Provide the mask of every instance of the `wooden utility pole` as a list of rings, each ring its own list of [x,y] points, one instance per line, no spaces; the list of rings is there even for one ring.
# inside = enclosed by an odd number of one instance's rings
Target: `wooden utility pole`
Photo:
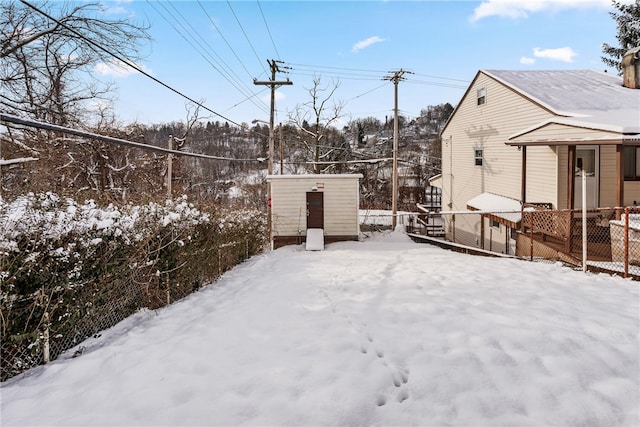
[[[167,156],[167,195],[170,199],[172,196],[172,178],[173,154],[169,153]],[[168,147],[169,151],[174,149],[174,139],[173,135],[169,135]]]
[[[277,87],[284,85],[292,85],[293,83],[288,79],[285,81],[276,81],[276,73],[284,72],[279,65],[283,61],[267,60],[271,70],[271,80],[265,81],[259,81],[254,78],[254,84],[259,85],[270,86],[271,90],[270,115],[269,128],[269,140],[268,175],[273,175],[274,144],[274,126],[275,104],[275,91]],[[272,238],[272,230],[271,207],[272,203],[271,196],[271,185],[269,182],[267,190],[268,194],[268,229],[270,244],[273,245]],[[283,69],[288,67],[282,67]]]
[[[274,124],[275,102],[275,92],[276,88],[282,85],[292,85],[293,83],[288,79],[285,81],[275,81],[276,73],[283,72],[278,64],[283,62],[281,61],[271,60],[267,60],[271,70],[271,80],[267,81],[259,81],[254,78],[254,85],[261,85],[270,86],[271,90],[270,117],[269,126],[269,153],[268,172],[270,176],[273,172],[274,142]]]
[[[386,76],[383,80],[391,80],[394,84],[394,127],[393,150],[393,161],[392,184],[392,230],[395,230],[397,223],[397,210],[398,188],[398,172],[397,168],[398,146],[399,127],[398,118],[398,82],[404,79],[403,75],[408,72],[405,70],[401,69],[393,72],[393,76]]]
[[[280,160],[280,175],[283,175],[283,159],[284,155],[283,138],[283,134],[282,125],[280,122],[279,127],[279,140]]]

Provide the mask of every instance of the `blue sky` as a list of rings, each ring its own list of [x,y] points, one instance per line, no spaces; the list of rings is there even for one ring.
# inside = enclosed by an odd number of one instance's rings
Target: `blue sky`
[[[373,116],[382,120],[393,115],[394,97],[393,83],[383,78],[400,69],[409,71],[398,87],[400,113],[413,119],[427,106],[448,102],[456,106],[478,69],[607,69],[601,60],[603,42],[616,45],[616,25],[609,12],[613,10],[608,0],[378,1],[284,1],[262,0],[230,1],[190,0],[172,1],[105,1],[106,13],[115,18],[131,17],[135,22],[149,24],[153,43],[145,48],[146,60],[139,65],[156,78],[200,102],[221,116],[202,110],[206,119],[241,123],[269,119],[269,91],[267,87],[253,85],[253,79],[269,80],[268,59],[280,60],[289,73],[276,75],[278,80],[289,78],[294,85],[277,88],[276,123],[285,122],[296,107],[312,100],[309,93],[314,76],[321,78],[321,87],[330,88],[337,82],[339,86],[330,101],[342,103],[343,124],[352,119]],[[104,66],[100,68],[103,79],[114,81],[118,88],[115,112],[122,122],[159,123],[185,119],[187,101],[142,74]]]

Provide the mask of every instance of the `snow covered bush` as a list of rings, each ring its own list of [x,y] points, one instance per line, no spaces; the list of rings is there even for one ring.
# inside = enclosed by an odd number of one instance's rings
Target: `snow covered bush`
[[[40,361],[46,333],[50,338],[51,358],[88,337],[114,324],[144,307],[157,308],[184,297],[243,260],[262,251],[266,243],[266,218],[263,212],[248,210],[226,210],[218,208],[198,208],[184,197],[146,205],[99,206],[92,200],[82,203],[50,193],[24,195],[10,202],[0,201],[0,317],[2,337],[2,381]]]

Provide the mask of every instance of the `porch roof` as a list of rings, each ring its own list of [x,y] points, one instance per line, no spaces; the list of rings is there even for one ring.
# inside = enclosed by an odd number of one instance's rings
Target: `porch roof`
[[[594,116],[592,117],[556,117],[545,120],[510,136],[505,144],[512,146],[551,145],[640,145],[640,126],[622,126],[601,120]],[[573,136],[569,137],[563,133],[557,133],[550,136],[548,132],[543,135],[539,135],[545,128],[555,125],[563,126],[582,131],[575,134],[582,136]],[[640,109],[631,113],[619,111],[619,115],[628,117],[628,122],[632,124],[633,120],[640,121]]]
[[[521,202],[517,200],[496,194],[485,192],[467,201],[467,209],[475,211],[481,211],[487,216],[507,226],[514,228],[521,219]]]

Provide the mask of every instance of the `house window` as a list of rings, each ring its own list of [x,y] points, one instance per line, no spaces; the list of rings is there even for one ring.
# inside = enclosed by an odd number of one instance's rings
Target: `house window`
[[[517,238],[518,230],[515,228],[511,228],[510,231],[510,237],[512,240],[516,240]]]
[[[477,90],[477,105],[484,105],[486,102],[486,88],[481,88]]]
[[[475,165],[478,166],[482,166],[483,164],[483,150],[481,149],[475,149]]]
[[[624,179],[629,181],[636,180],[640,180],[640,147],[628,146],[624,148],[623,158],[624,166]]]
[[[491,227],[499,230],[500,228],[500,223],[497,221],[492,219],[490,223],[490,225]]]

